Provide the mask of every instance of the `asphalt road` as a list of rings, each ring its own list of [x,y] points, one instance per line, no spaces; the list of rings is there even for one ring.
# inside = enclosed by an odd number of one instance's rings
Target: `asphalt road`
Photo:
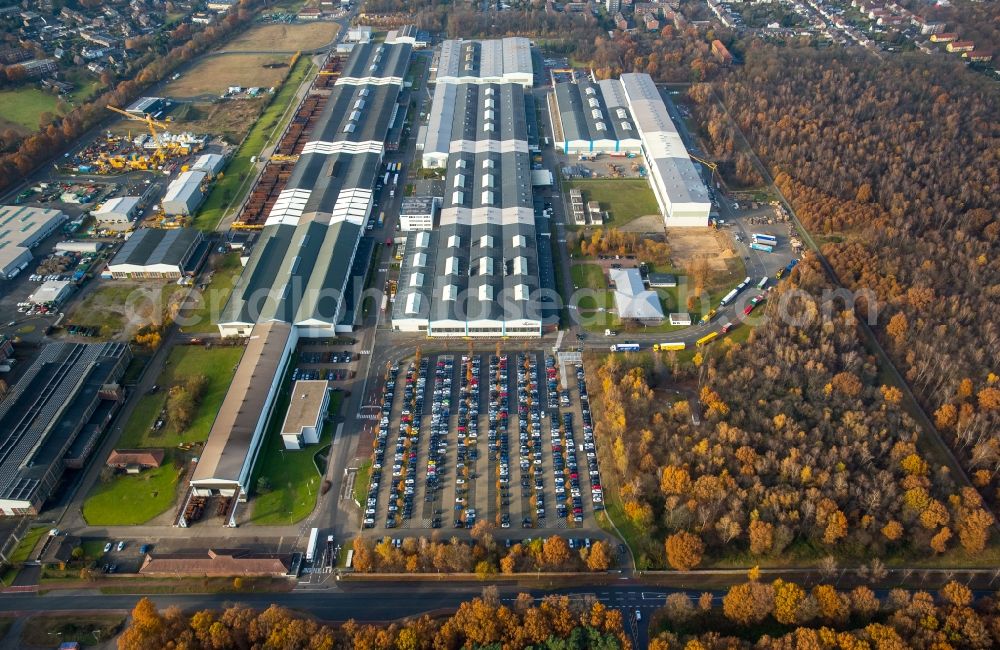
[[[460,604],[482,594],[482,584],[407,585],[403,588],[393,586],[340,583],[331,588],[275,593],[228,595],[210,594],[154,595],[149,596],[161,610],[173,606],[189,611],[220,608],[238,604],[260,609],[276,604],[307,613],[325,621],[338,622],[354,619],[363,622],[388,622],[428,612],[456,609]],[[630,585],[582,587],[548,591],[502,586],[498,588],[502,602],[511,603],[519,592],[527,592],[538,598],[553,594],[565,595],[573,599],[593,599],[622,611],[624,628],[632,638],[636,648],[648,646],[648,622],[652,613],[664,604],[667,595],[677,590]],[[142,596],[68,593],[55,592],[42,596],[29,593],[0,594],[0,612],[18,614],[39,612],[90,611],[129,611]],[[695,590],[688,592],[695,598],[700,592]],[[641,612],[640,619],[636,619],[636,611]]]

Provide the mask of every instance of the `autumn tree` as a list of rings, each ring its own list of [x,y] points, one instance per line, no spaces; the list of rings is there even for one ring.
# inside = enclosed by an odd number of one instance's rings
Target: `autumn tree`
[[[770,585],[754,581],[732,586],[723,598],[723,612],[727,618],[739,624],[745,625],[759,622],[772,613],[774,606],[774,588]]]
[[[665,544],[667,559],[671,567],[680,571],[689,571],[700,563],[704,549],[704,545],[700,537],[687,531],[681,531],[667,537]]]
[[[609,570],[611,563],[611,558],[610,551],[606,542],[598,540],[593,542],[587,556],[586,563],[589,570],[597,572]]]

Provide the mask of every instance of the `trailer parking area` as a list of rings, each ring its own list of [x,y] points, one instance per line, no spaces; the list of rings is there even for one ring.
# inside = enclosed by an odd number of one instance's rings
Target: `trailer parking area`
[[[560,363],[559,359],[539,351],[498,353],[434,354],[400,361],[387,370],[376,417],[369,486],[356,492],[368,495],[361,503],[361,528],[378,535],[396,527],[419,535],[438,528],[469,528],[483,519],[498,529],[537,529],[551,531],[597,530],[594,514],[604,507],[583,365]]]

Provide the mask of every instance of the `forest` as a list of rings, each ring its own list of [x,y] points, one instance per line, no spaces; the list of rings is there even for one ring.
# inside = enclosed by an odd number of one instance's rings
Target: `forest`
[[[482,597],[462,603],[454,614],[445,618],[421,616],[384,626],[361,624],[351,620],[338,627],[326,625],[274,605],[263,611],[233,605],[223,611],[203,610],[188,616],[175,607],[160,612],[149,598],[140,599],[133,610],[129,626],[118,639],[119,650],[242,650],[250,648],[279,648],[283,650],[391,650],[447,650],[465,647],[508,649],[597,650],[630,650],[631,645],[623,630],[620,610],[606,608],[594,599],[570,601],[566,596],[550,596],[538,601],[528,594],[519,594],[510,606],[502,604],[495,588],[485,588]]]
[[[1000,185],[1000,91],[995,83],[952,62],[919,55],[897,55],[880,63],[846,52],[817,52],[756,46],[748,49],[745,68],[719,84],[719,93],[729,112],[770,171],[807,229],[816,237],[842,284],[851,289],[875,291],[877,305],[858,304],[862,318],[875,309],[880,340],[988,503],[997,506],[1000,462],[1000,322],[995,315],[1000,288],[1000,226],[996,188]],[[692,93],[715,151],[735,149],[733,129],[727,128],[708,93]]]
[[[672,351],[654,357],[609,355],[596,370],[593,411],[603,467],[613,470],[628,523],[646,536],[634,550],[639,568],[668,566],[684,570],[715,563],[780,561],[809,563],[830,556],[855,561],[871,558],[925,558],[959,546],[971,555],[985,549],[994,519],[975,490],[961,485],[945,466],[922,453],[917,426],[903,406],[900,389],[881,383],[879,369],[862,344],[855,313],[839,304],[824,304],[817,298],[829,285],[815,258],[808,255],[787,280],[770,292],[763,317],[744,344],[725,339],[693,358],[698,377],[691,379]],[[679,386],[696,395],[701,424],[693,424],[690,401],[673,394]]]
[[[994,595],[976,600],[970,588],[956,582],[949,582],[936,593],[893,589],[880,599],[869,587],[860,586],[848,591],[823,583],[807,589],[795,583],[778,579],[771,583],[762,582],[752,571],[748,582],[731,587],[723,597],[721,607],[714,606],[712,592],[693,599],[685,593],[672,593],[657,615],[659,633],[652,636],[648,650],[736,650],[753,648],[758,650],[839,648],[848,649],[877,648],[885,650],[971,648],[987,648],[1000,646],[1000,603]]]

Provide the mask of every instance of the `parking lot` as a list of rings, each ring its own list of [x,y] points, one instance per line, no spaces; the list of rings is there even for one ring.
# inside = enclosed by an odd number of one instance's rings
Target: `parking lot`
[[[296,365],[292,372],[291,381],[308,380],[345,381],[355,378],[358,353],[351,349],[344,349],[353,347],[353,340],[340,342],[335,340],[328,345],[321,345],[311,344],[298,352]]]
[[[583,365],[563,364],[539,351],[504,354],[432,355],[391,366],[385,378],[372,458],[373,465],[361,524],[364,529],[402,529],[471,528],[476,521],[485,520],[498,528],[558,530],[596,528],[593,514],[604,506]]]

